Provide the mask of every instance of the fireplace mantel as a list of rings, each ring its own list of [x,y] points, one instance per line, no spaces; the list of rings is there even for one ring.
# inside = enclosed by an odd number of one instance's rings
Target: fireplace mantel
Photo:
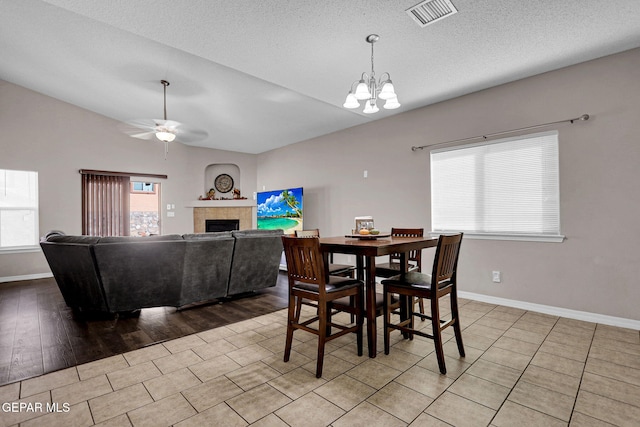
[[[198,200],[186,203],[185,207],[201,208],[236,207],[256,207],[256,201],[251,199],[229,199],[227,200]]]

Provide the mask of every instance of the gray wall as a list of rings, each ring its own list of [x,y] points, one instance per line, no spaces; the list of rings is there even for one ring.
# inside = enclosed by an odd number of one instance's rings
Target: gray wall
[[[40,234],[52,229],[62,230],[69,234],[81,234],[81,176],[78,169],[90,169],[168,175],[168,179],[160,181],[162,185],[163,207],[168,203],[176,204],[175,217],[167,217],[165,208],[162,213],[163,234],[193,232],[193,209],[184,207],[205,193],[205,170],[209,164],[226,163],[237,164],[242,173],[241,188],[242,195],[250,195],[255,191],[256,173],[256,156],[226,151],[198,148],[172,142],[165,161],[163,144],[157,142],[140,140],[126,136],[118,130],[116,121],[110,119],[4,81],[0,80],[0,169],[34,170],[39,172]],[[42,252],[0,254],[0,278],[51,273]]]
[[[257,177],[258,188],[275,189],[290,186],[304,186],[305,228],[319,228],[323,235],[341,235],[349,232],[357,215],[374,215],[377,228],[387,230],[394,226],[430,227],[429,154],[428,150],[412,152],[409,147],[452,140],[571,118],[587,113],[591,115],[590,121],[558,126],[560,158],[561,228],[567,239],[562,243],[477,240],[467,239],[463,242],[460,265],[461,290],[485,295],[630,319],[640,320],[640,188],[640,79],[640,48],[630,51],[500,86],[259,155]],[[495,285],[491,280],[491,270],[502,270],[503,282]],[[410,82],[394,82],[399,96],[410,89]],[[424,251],[425,258],[432,258],[434,252]],[[363,170],[368,170],[368,178],[363,178]]]
[[[80,168],[168,174],[169,178],[163,184],[164,203],[176,203],[176,218],[167,218],[163,211],[164,233],[192,232],[192,211],[184,206],[202,194],[206,166],[215,163],[237,163],[242,172],[242,194],[249,195],[257,189],[277,189],[292,186],[305,186],[305,228],[320,228],[322,235],[340,235],[350,231],[355,215],[374,215],[378,229],[388,229],[395,225],[430,228],[429,151],[411,152],[410,147],[500,131],[590,114],[589,122],[560,126],[561,229],[568,239],[562,243],[539,243],[466,239],[463,245],[460,269],[462,291],[630,319],[640,320],[640,238],[638,190],[640,157],[640,85],[637,74],[640,64],[640,48],[487,90],[255,156],[173,144],[165,162],[161,145],[120,135],[114,121],[0,80],[0,168],[35,170],[40,172],[40,232],[56,228],[71,233],[80,233]],[[48,267],[41,253],[0,254],[0,277],[47,273]],[[491,270],[503,271],[502,284],[491,283]],[[399,95],[411,89],[408,82],[395,82]]]

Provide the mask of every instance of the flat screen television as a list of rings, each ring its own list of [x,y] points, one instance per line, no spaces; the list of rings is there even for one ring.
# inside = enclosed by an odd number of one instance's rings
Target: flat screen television
[[[303,230],[303,187],[297,187],[280,190],[257,192],[257,229],[283,229],[285,234],[293,234],[297,230]]]

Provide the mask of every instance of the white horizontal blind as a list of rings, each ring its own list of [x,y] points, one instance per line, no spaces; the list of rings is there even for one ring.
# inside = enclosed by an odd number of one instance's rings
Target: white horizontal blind
[[[558,134],[554,131],[498,140],[486,143],[434,150],[431,153],[431,184],[432,228],[433,232],[460,231],[476,234],[506,235],[558,236],[560,232],[559,206]]]
[[[38,224],[39,220],[38,209],[38,173],[34,171],[0,170],[0,250],[37,246],[38,242]]]

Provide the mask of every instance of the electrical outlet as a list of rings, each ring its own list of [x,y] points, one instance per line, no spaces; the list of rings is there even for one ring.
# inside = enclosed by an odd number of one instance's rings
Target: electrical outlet
[[[501,272],[499,271],[492,271],[492,279],[494,283],[500,283],[501,281]]]

